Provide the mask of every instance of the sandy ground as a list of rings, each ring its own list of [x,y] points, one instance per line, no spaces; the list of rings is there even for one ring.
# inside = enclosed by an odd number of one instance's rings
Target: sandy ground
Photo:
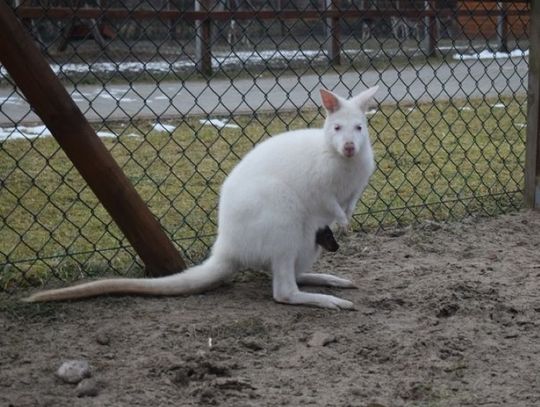
[[[360,287],[356,290],[310,288],[314,291],[333,293],[356,302],[357,311],[333,311],[275,304],[271,299],[270,279],[265,273],[241,273],[234,283],[208,293],[187,298],[150,298],[116,297],[57,304],[19,304],[14,297],[0,297],[0,406],[347,406],[385,407],[406,406],[540,406],[540,213],[525,212],[491,219],[470,219],[462,223],[442,224],[427,223],[410,229],[347,236],[337,254],[325,254],[316,269],[353,278]],[[90,363],[97,396],[77,398],[75,385],[62,382],[54,372],[67,359],[85,359]]]

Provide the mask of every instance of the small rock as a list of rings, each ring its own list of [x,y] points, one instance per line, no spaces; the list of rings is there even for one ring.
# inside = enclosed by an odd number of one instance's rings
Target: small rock
[[[99,393],[100,389],[98,384],[95,379],[88,378],[83,380],[76,386],[76,393],[77,397],[96,397]]]
[[[110,343],[110,337],[107,331],[98,331],[96,335],[96,342],[101,345],[109,345]]]
[[[249,338],[247,338],[243,340],[242,339],[241,343],[243,346],[251,350],[255,351],[259,351],[264,349],[263,345],[258,341],[255,339]]]
[[[218,401],[216,400],[215,395],[213,390],[209,388],[205,389],[200,392],[200,403],[204,405],[217,405]]]
[[[206,361],[200,364],[199,368],[205,371],[205,373],[214,375],[220,377],[229,377],[231,375],[229,366],[223,363],[212,361]]]
[[[350,394],[356,397],[365,397],[366,395],[365,391],[363,388],[357,387],[355,387],[350,389]]]
[[[511,339],[519,337],[519,332],[515,330],[508,332],[504,335],[505,340],[506,339]]]
[[[192,376],[194,372],[191,369],[187,368],[182,368],[175,371],[171,381],[173,382],[171,383],[181,386],[185,386],[189,385]]]
[[[245,389],[249,389],[254,390],[255,388],[246,380],[242,378],[225,378],[216,378],[212,383],[216,388],[241,391]]]
[[[450,304],[445,304],[438,310],[437,315],[436,313],[437,318],[448,318],[456,314],[459,309],[458,305],[454,303],[448,303]]]
[[[336,337],[333,335],[318,331],[314,333],[313,333],[310,339],[308,340],[307,345],[310,347],[321,347],[337,341]]]
[[[56,372],[56,376],[65,382],[72,384],[76,384],[82,381],[82,380],[91,376],[90,365],[86,360],[70,360],[63,363]]]
[[[441,229],[442,227],[443,226],[439,223],[434,221],[428,220],[426,220],[421,226],[422,229],[430,231],[436,231]]]

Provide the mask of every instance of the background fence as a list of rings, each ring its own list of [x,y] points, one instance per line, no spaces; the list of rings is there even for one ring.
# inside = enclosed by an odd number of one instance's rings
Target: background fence
[[[277,132],[323,123],[317,92],[323,86],[347,97],[377,83],[381,87],[376,97],[380,105],[370,113],[371,134],[377,158],[377,170],[355,215],[355,229],[376,229],[428,219],[459,219],[472,214],[492,215],[522,207],[528,68],[528,6],[526,2],[416,1],[287,1],[263,2],[252,0],[188,1],[18,0],[12,4],[74,99],[173,240],[190,261],[203,257],[214,239],[219,186],[232,167],[254,144]],[[139,274],[141,265],[127,242],[45,128],[17,90],[4,69],[0,69],[0,290],[8,291],[56,278],[66,280],[113,271],[122,274]]]

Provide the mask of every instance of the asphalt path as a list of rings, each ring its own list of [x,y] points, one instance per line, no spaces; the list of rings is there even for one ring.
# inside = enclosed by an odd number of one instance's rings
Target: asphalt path
[[[190,115],[226,117],[257,112],[287,111],[319,105],[318,89],[325,87],[345,96],[355,94],[369,86],[380,85],[376,98],[381,103],[409,103],[503,95],[525,94],[527,89],[528,59],[521,57],[500,59],[457,61],[453,63],[439,63],[435,65],[410,66],[339,74],[334,72],[321,75],[310,74],[299,76],[286,75],[275,77],[266,75],[253,78],[223,79],[212,79],[208,81],[164,81],[157,83],[142,83],[68,86],[67,90],[90,122],[97,122],[108,120],[126,120],[133,118],[181,119]],[[11,87],[0,88],[0,125],[6,127],[17,123],[22,124],[39,122],[39,118],[33,113],[25,100]]]

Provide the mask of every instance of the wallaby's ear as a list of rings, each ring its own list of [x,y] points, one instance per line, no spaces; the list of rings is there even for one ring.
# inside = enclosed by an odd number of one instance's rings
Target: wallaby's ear
[[[341,106],[341,104],[338,96],[328,90],[324,89],[321,89],[320,92],[322,103],[324,107],[327,111],[329,113],[333,113],[337,111]]]
[[[355,97],[354,96],[354,100],[361,110],[365,112],[368,108],[373,98],[373,97],[378,90],[379,86],[375,86],[366,90]]]

